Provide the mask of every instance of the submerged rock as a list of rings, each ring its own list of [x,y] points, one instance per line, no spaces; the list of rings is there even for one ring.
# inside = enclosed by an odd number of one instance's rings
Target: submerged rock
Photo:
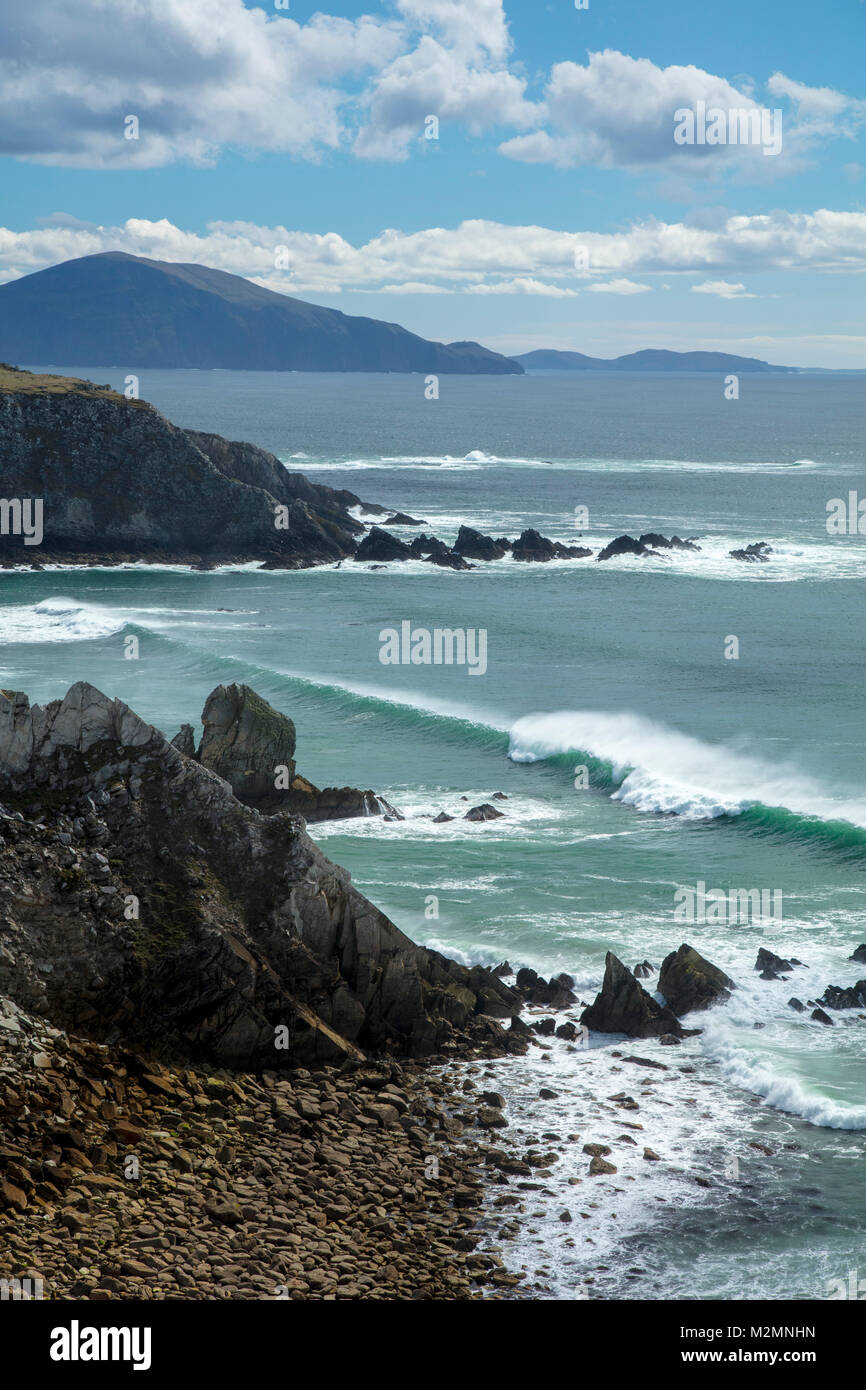
[[[703,1010],[718,1002],[727,1000],[735,986],[733,981],[722,971],[703,957],[692,947],[685,943],[665,958],[659,972],[658,989],[669,1007],[678,1017],[696,1010]]]
[[[666,1034],[682,1036],[683,1031],[678,1019],[671,1009],[661,1005],[646,992],[628,969],[611,951],[606,954],[605,974],[602,987],[593,1004],[582,1012],[580,1022],[594,1031],[609,1033],[623,1033],[631,1037],[648,1037]]]
[[[643,558],[661,558],[658,552],[641,541],[627,535],[623,535],[616,538],[601,550],[597,557],[597,561],[604,561],[622,555],[632,555]]]
[[[768,542],[756,542],[745,547],[729,551],[729,557],[749,563],[765,563],[769,561],[769,557],[773,552]]]
[[[638,543],[650,549],[675,549],[699,552],[702,548],[690,539],[683,540],[676,535],[668,538],[658,533],[645,533],[639,537]]]
[[[482,803],[466,812],[464,818],[471,821],[487,821],[499,818],[503,818],[504,813],[499,811],[489,803]]]
[[[838,1010],[866,1008],[866,978],[858,981],[852,986],[846,988],[832,985],[828,986],[818,1002],[834,1010]]]

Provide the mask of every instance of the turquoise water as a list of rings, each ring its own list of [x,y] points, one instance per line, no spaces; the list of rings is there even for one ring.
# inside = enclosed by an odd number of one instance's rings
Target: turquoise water
[[[568,1247],[553,1215],[514,1243],[514,1261],[532,1263],[535,1238],[546,1262],[542,1286],[569,1298],[587,1258],[605,1254],[595,1290],[604,1296],[825,1298],[827,1283],[857,1265],[864,1223],[866,1024],[852,1010],[828,1029],[786,1006],[866,974],[846,957],[866,936],[866,794],[863,781],[864,538],[828,536],[825,504],[863,479],[866,406],[858,377],[744,378],[738,403],[723,400],[721,380],[698,377],[442,379],[439,402],[424,401],[422,379],[154,371],[142,376],[142,392],[178,423],[255,441],[314,478],[418,515],[447,540],[462,521],[498,535],[531,525],[573,544],[575,506],[590,509],[582,535],[594,548],[624,530],[698,536],[701,553],[677,552],[663,561],[567,561],[524,566],[505,560],[460,575],[417,562],[375,570],[352,564],[298,573],[260,573],[249,567],[202,574],[167,568],[1,574],[0,679],[44,701],[85,677],[170,733],[194,718],[217,681],[246,680],[297,722],[299,770],[316,782],[373,786],[405,812],[404,822],[359,821],[313,827],[314,837],[410,935],[465,959],[572,972],[585,1000],[598,989],[608,948],[632,965],[691,941],[741,986],[728,1005],[696,1020],[705,1032],[675,1052],[664,1107],[641,1116],[648,1142],[670,1162],[620,1170],[615,1239]],[[496,1065],[517,1126],[542,1123],[521,1093],[554,1068],[560,1090],[558,1124],[584,1132],[587,1104],[635,1080],[616,1073],[615,1040],[591,1051]],[[488,670],[476,678],[460,667],[381,664],[379,632],[407,621],[414,627],[486,629]],[[684,924],[674,918],[676,890],[699,884],[781,891],[782,921]],[[760,982],[752,968],[758,945],[806,962],[787,985]],[[502,790],[502,821],[468,824],[462,811]],[[744,567],[726,552],[759,539],[775,548],[769,564]],[[140,660],[123,660],[123,637],[139,635]],[[77,372],[121,385],[123,373],[81,367]],[[582,1171],[563,1160],[550,1183]],[[689,1182],[693,1170],[712,1175],[709,1190]],[[695,1089],[706,1085],[707,1110],[694,1110]],[[459,818],[440,826],[428,819],[442,809]],[[739,659],[724,659],[730,637],[739,638]],[[757,1160],[752,1138],[774,1150]]]

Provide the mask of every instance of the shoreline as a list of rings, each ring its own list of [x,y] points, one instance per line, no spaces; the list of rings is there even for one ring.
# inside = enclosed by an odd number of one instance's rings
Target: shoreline
[[[45,1299],[173,1299],[186,1300],[481,1299],[513,1290],[522,1282],[492,1249],[482,1249],[483,1151],[453,1115],[467,1097],[449,1085],[440,1060],[423,1063],[375,1059],[353,1065],[257,1074],[166,1064],[62,1032],[0,1000],[0,1093],[6,1092],[0,1146],[3,1157],[0,1278],[42,1278]],[[47,1125],[39,1115],[55,1112]]]

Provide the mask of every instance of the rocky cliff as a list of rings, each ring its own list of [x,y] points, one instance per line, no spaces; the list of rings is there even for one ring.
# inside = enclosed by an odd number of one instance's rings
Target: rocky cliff
[[[63,699],[31,708],[25,694],[0,692],[0,992],[55,1024],[90,1036],[233,1065],[277,1068],[306,1059],[360,1057],[360,1049],[416,1056],[447,1052],[467,1040],[498,1050],[526,1045],[493,1020],[518,1014],[520,997],[482,967],[468,969],[414,943],[353,887],[347,873],[329,861],[308,838],[302,818],[283,812],[268,816],[238,801],[227,782],[176,747],[125,705],[80,682]]]
[[[40,376],[0,367],[0,449],[4,497],[42,499],[45,536],[40,546],[27,546],[17,534],[0,535],[0,558],[26,564],[49,557],[172,560],[210,563],[259,559],[276,566],[294,568],[335,561],[352,554],[363,527],[349,515],[348,506],[363,505],[355,495],[315,485],[302,475],[287,472],[276,458],[255,446],[179,429],[145,401],[129,399],[107,388],[65,377]]]

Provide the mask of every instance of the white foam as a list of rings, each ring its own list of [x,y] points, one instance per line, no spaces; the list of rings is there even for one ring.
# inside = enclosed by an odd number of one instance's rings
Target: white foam
[[[530,762],[563,753],[585,754],[611,764],[617,788],[612,797],[640,811],[677,814],[695,820],[738,814],[757,803],[827,820],[844,820],[866,828],[866,799],[832,794],[795,768],[775,763],[722,744],[712,745],[631,712],[610,714],[589,710],[526,715],[512,726],[509,757],[518,762]]]

